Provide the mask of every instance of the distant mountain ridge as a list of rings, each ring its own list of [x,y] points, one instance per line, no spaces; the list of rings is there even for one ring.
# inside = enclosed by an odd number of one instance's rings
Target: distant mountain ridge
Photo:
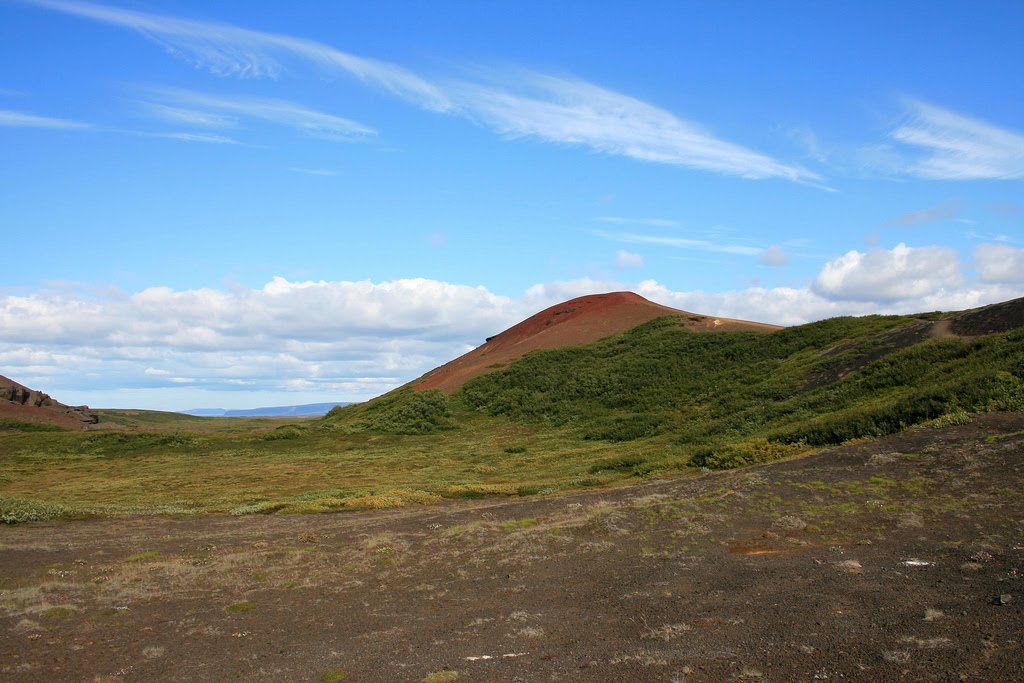
[[[318,417],[324,415],[336,406],[348,406],[351,402],[329,402],[286,406],[263,407],[250,409],[235,409],[203,408],[180,411],[185,414],[204,417],[286,417],[290,416],[299,417]]]

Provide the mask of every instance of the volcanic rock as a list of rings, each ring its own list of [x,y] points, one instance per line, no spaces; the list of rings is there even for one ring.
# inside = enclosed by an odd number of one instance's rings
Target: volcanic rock
[[[82,428],[99,422],[99,416],[90,410],[88,406],[70,406],[60,403],[41,391],[33,390],[4,376],[0,376],[0,419],[8,419],[19,422],[50,424],[72,428]]]

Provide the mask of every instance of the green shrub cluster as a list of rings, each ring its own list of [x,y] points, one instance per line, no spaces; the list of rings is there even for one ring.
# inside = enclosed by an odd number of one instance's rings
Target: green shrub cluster
[[[278,427],[272,431],[263,435],[263,440],[270,441],[290,440],[300,438],[303,434],[302,430],[295,426],[291,425],[286,425]]]
[[[796,454],[805,449],[804,443],[784,444],[770,441],[763,438],[736,443],[725,444],[712,448],[700,448],[691,459],[690,464],[697,467],[705,467],[711,469],[727,469],[771,462],[792,455]]]
[[[67,509],[61,505],[53,503],[47,503],[34,500],[0,496],[0,523],[9,524],[44,521],[61,517],[67,513]]]
[[[368,405],[360,416],[359,427],[364,430],[395,434],[417,435],[429,433],[452,426],[451,418],[452,414],[448,397],[439,390],[421,391],[403,390]]]

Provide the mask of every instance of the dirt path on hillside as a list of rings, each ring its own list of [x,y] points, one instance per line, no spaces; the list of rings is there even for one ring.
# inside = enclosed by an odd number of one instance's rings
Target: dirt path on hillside
[[[633,681],[1024,681],[1024,414],[980,416],[973,424],[939,430],[925,429],[827,451],[811,457],[737,472],[546,498],[453,502],[431,507],[311,516],[110,519],[0,528],[0,681],[422,681]]]
[[[929,337],[934,338],[943,339],[959,337],[959,335],[953,329],[952,320],[941,320],[933,323],[929,332]]]

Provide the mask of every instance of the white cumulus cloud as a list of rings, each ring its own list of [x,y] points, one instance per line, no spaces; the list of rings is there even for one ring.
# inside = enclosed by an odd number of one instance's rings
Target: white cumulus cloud
[[[974,264],[980,280],[984,282],[1001,283],[1024,283],[1024,249],[998,244],[981,244],[974,251]]]
[[[774,267],[781,267],[785,265],[789,262],[789,256],[779,245],[772,245],[763,251],[759,258],[760,263]]]
[[[624,250],[618,250],[616,254],[616,265],[621,268],[642,268],[644,265],[644,259],[642,255]]]
[[[938,246],[914,248],[901,243],[891,250],[876,249],[866,252],[853,250],[825,264],[813,282],[811,290],[828,299],[856,301],[894,301],[924,297],[958,286],[961,280],[961,264],[956,250]]]

